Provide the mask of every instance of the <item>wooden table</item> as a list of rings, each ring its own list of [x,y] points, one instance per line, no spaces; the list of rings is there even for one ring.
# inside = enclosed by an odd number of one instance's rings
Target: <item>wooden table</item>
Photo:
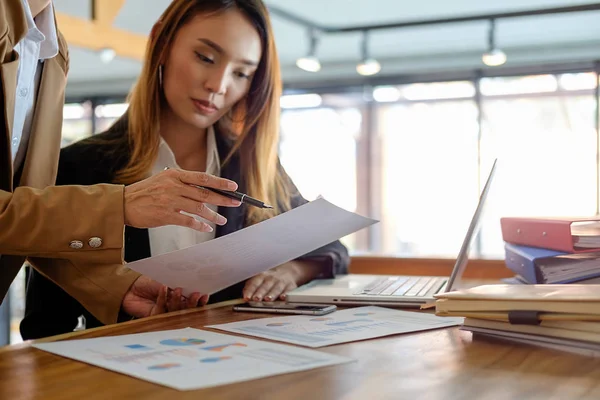
[[[356,358],[357,362],[196,391],[182,392],[54,355],[34,348],[28,342],[0,348],[0,399],[88,400],[95,399],[285,399],[358,399],[363,400],[386,399],[494,399],[600,399],[600,359],[575,355],[532,347],[473,340],[470,333],[461,331],[455,327],[426,332],[400,335],[321,348],[317,350]],[[205,325],[272,316],[232,312],[231,307],[234,301],[95,329],[52,337],[43,341],[95,337],[191,327],[201,328]]]

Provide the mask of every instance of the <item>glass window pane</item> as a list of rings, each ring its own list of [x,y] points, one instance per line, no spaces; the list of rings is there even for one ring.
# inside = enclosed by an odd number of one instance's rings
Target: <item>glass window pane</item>
[[[413,257],[456,257],[477,202],[477,169],[478,111],[475,103],[472,99],[382,106],[378,113],[380,147],[382,156],[381,167],[383,182],[381,227],[384,253]]]
[[[105,131],[119,118],[124,114],[128,107],[128,103],[113,103],[111,104],[105,104],[96,106],[94,114],[95,118],[95,125],[96,133],[100,133]]]
[[[304,197],[309,200],[314,200],[320,195],[337,205],[351,211],[356,211],[357,205],[356,170],[356,152],[357,140],[360,134],[362,115],[360,110],[356,108],[333,109],[329,108],[317,108],[300,110],[285,110],[281,117],[281,138],[279,152],[282,164]],[[352,252],[356,247],[356,235],[350,235],[341,240]]]
[[[561,89],[569,91],[590,90],[595,89],[598,83],[596,73],[592,72],[587,72],[583,73],[575,73],[563,74],[559,76],[559,84]]]
[[[595,101],[593,95],[577,95],[573,94],[538,97],[523,97],[506,99],[485,99],[482,104],[483,120],[481,149],[483,165],[482,181],[494,157],[499,157],[499,168],[494,190],[484,217],[481,235],[482,251],[485,257],[504,257],[499,218],[506,216],[594,216],[596,209],[596,155],[597,149],[595,125]]]
[[[476,92],[474,84],[469,81],[455,81],[453,82],[417,83],[395,86],[384,86],[376,87],[373,91],[373,98],[378,102],[393,102],[401,100],[415,101],[424,100],[455,99],[474,97]]]
[[[24,316],[25,310],[25,298],[26,292],[25,288],[26,278],[25,268],[21,268],[21,269],[13,281],[9,289],[10,303],[10,344],[15,344],[23,341],[20,332],[20,323]]]
[[[532,76],[508,77],[482,78],[480,82],[480,89],[482,96],[516,95],[517,94],[548,93],[557,91],[558,87],[558,81],[555,75],[534,75]]]
[[[63,108],[63,117],[62,134],[61,147],[64,147],[74,142],[92,135],[92,122],[91,118],[92,114],[91,106],[91,102],[88,101],[80,103],[67,103]]]

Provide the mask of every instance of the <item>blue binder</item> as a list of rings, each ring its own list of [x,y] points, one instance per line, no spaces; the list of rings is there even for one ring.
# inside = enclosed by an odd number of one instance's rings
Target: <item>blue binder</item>
[[[531,284],[560,283],[570,283],[598,276],[600,276],[600,259],[597,254],[580,255],[540,248],[512,244],[505,241],[505,263],[507,267]],[[548,283],[539,267],[550,262],[556,266],[560,265],[562,270],[569,271],[564,278]],[[590,262],[597,263],[598,267],[596,270],[590,270],[589,265]],[[583,267],[583,261],[587,261],[588,268],[581,268],[578,272],[578,266]]]

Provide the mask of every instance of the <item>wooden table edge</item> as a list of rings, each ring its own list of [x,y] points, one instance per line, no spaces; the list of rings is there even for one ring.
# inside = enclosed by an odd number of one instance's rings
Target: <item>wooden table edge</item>
[[[178,315],[182,315],[200,313],[205,311],[234,305],[244,303],[244,299],[235,299],[233,300],[225,301],[191,309],[187,309],[168,313],[159,314],[147,317],[104,326],[66,333],[47,337],[39,339],[25,341],[21,343],[0,347],[0,353],[18,350],[24,348],[29,347],[34,344],[51,342],[76,338],[80,336],[94,332],[102,331],[111,329],[118,325],[133,325],[147,322],[148,321],[167,318]]]

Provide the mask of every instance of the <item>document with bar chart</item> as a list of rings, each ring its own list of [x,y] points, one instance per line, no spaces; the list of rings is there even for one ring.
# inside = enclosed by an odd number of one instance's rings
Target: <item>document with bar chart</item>
[[[190,328],[185,329],[76,340],[68,340],[48,343],[34,344],[36,348],[61,356],[83,362],[179,390],[191,390],[251,380],[276,375],[340,364],[355,361],[349,358],[297,347],[261,341]]]
[[[294,316],[254,319],[246,321],[207,326],[205,327],[300,345],[314,348],[343,343],[397,334],[429,330],[448,327],[462,324],[463,318],[440,317],[427,313],[403,311],[373,306],[342,310],[323,316]]]

